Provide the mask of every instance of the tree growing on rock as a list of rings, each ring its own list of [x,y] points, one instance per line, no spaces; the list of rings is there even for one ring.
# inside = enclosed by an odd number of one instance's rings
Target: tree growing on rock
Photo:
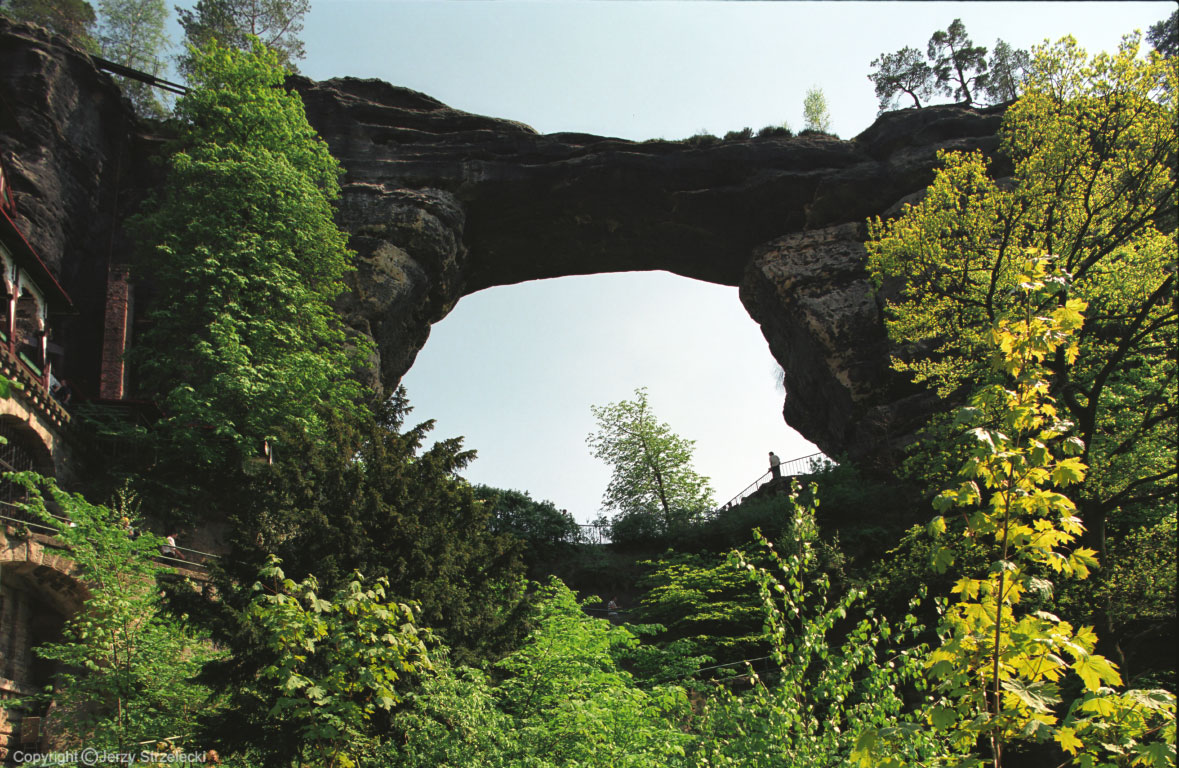
[[[898,108],[900,99],[906,96],[912,99],[914,107],[921,108],[933,93],[931,69],[917,49],[910,47],[905,47],[899,51],[889,54],[882,54],[870,64],[876,70],[867,76],[873,82],[879,105],[879,113]]]
[[[1025,50],[1014,48],[1002,40],[997,40],[988,63],[988,77],[983,89],[990,103],[995,104],[1012,101],[1018,98],[1020,89],[1031,63],[1030,54]]]
[[[300,37],[303,27],[303,19],[310,9],[310,0],[199,0],[192,9],[177,8],[178,18],[185,35],[185,43],[201,50],[214,41],[222,46],[245,52],[251,51],[253,37],[275,53],[284,70],[297,71],[293,61],[305,58],[305,47]],[[186,56],[181,59],[181,68],[186,74],[192,71],[192,58]]]
[[[1014,100],[1030,62],[1029,54],[998,39],[992,55],[988,60],[986,47],[973,45],[960,18],[955,20],[944,30],[935,31],[927,43],[925,55],[910,46],[893,53],[880,55],[871,64],[874,71],[867,76],[874,84],[879,103],[879,113],[897,108],[906,97],[911,98],[914,106],[920,108],[937,92],[963,103],[970,104],[980,103],[983,93],[991,104]]]
[[[1013,161],[1012,184],[999,184],[980,154],[948,153],[925,198],[891,222],[875,222],[869,246],[871,272],[879,279],[897,279],[905,288],[888,306],[889,337],[911,353],[893,365],[951,401],[996,377],[986,363],[994,322],[1009,312],[1020,283],[1019,259],[1029,248],[1053,254],[1070,278],[1068,290],[1042,302],[1082,299],[1089,304],[1089,322],[1078,332],[1077,355],[1055,354],[1045,362],[1046,383],[1060,393],[1059,405],[1084,447],[1080,458],[1090,469],[1074,492],[1087,543],[1107,561],[1109,539],[1174,516],[1177,493],[1176,422],[1179,411],[1175,350],[1179,316],[1175,304],[1176,202],[1176,69],[1159,56],[1139,57],[1137,37],[1129,37],[1117,53],[1090,57],[1070,38],[1038,50],[1023,95],[1006,112],[1001,133],[1004,154]],[[965,458],[933,450],[933,443],[956,427],[944,424],[932,428],[908,465],[915,476],[940,484]],[[1112,637],[1109,617],[1094,616]]]
[[[808,89],[804,99],[804,114],[805,130],[815,131],[830,134],[831,122],[827,99],[822,89],[815,87]]]
[[[360,413],[365,409],[361,386],[352,374],[368,348],[348,336],[330,302],[343,290],[343,275],[352,268],[344,234],[335,225],[331,203],[338,195],[339,165],[308,123],[299,97],[280,88],[285,76],[278,54],[257,43],[248,54],[214,45],[193,54],[193,90],[176,105],[182,122],[179,151],[171,157],[168,179],[137,227],[142,253],[137,267],[149,276],[157,294],[149,313],[152,323],[134,352],[145,387],[156,395],[167,416],[158,426],[161,448],[188,484],[192,468],[222,473],[257,454],[280,434],[322,435],[325,412]]]
[[[164,0],[100,0],[98,41],[104,57],[122,65],[159,77],[166,68],[165,56],[170,43],[167,29],[168,9]],[[118,78],[124,91],[139,113],[154,117],[163,117],[167,110],[157,91],[146,83],[125,78]]]
[[[956,18],[946,30],[935,31],[928,42],[927,50],[936,89],[949,97],[968,104],[974,103],[976,90],[985,86],[987,77],[986,48],[972,43],[961,20]]]
[[[622,516],[658,517],[666,528],[694,518],[712,507],[712,491],[707,478],[698,474],[692,467],[692,453],[694,442],[676,435],[667,424],[659,421],[651,409],[645,388],[637,388],[634,399],[591,408],[599,429],[586,438],[593,456],[613,466],[613,474],[603,499],[603,506],[617,511]]]
[[[44,26],[56,33],[66,37],[79,46],[93,52],[97,47],[93,37],[93,32],[96,16],[93,6],[85,0],[3,0],[0,4],[0,12],[17,21],[30,22]]]

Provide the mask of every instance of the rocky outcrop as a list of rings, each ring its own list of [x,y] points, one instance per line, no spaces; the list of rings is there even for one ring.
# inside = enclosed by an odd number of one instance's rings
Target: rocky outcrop
[[[422,94],[374,80],[343,79],[318,82],[293,77],[290,85],[302,95],[309,117],[346,169],[338,214],[360,258],[351,294],[340,301],[343,314],[377,341],[382,381],[390,387],[410,368],[430,329],[464,295],[493,286],[567,275],[657,269],[736,287],[786,372],[786,420],[826,451],[884,459],[929,407],[929,401],[890,372],[879,304],[864,275],[863,222],[923,189],[932,177],[939,148],[996,150],[1000,112],[949,106],[891,113],[852,141],[819,135],[704,142],[637,142],[580,134],[541,135],[521,123],[462,113]],[[122,244],[121,222],[151,181],[150,140],[128,115],[108,79],[62,41],[0,22],[0,99],[5,111],[0,150],[17,171],[19,202],[36,244],[64,276],[90,273]],[[67,291],[79,290],[78,280],[66,279]]]
[[[296,79],[310,118],[347,170],[340,211],[362,261],[352,311],[379,342],[383,380],[394,383],[407,371],[433,323],[445,316],[461,296],[492,286],[566,275],[659,269],[710,282],[740,286],[741,300],[762,329],[786,375],[785,420],[825,450],[887,462],[935,403],[891,372],[879,301],[864,271],[865,219],[888,212],[930,183],[939,149],[979,149],[993,155],[1001,112],[942,107],[888,114],[851,142],[822,135],[707,142],[636,142],[579,134],[539,135],[523,124],[460,113],[424,95],[372,80],[341,79],[317,83]]]
[[[140,205],[144,191],[152,185],[154,172],[150,160],[158,144],[135,118],[116,85],[64,39],[39,27],[14,23],[0,15],[0,162],[4,163],[16,199],[24,234],[71,296],[76,314],[56,320],[57,343],[68,342],[70,353],[65,375],[82,387],[97,386],[96,375],[102,343],[102,318],[108,262],[126,260],[132,248],[123,223]]]

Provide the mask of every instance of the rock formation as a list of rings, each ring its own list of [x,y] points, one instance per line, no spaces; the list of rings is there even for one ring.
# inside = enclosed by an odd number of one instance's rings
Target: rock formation
[[[374,80],[340,79],[321,82],[292,78],[312,121],[346,169],[338,216],[360,258],[352,294],[340,301],[343,314],[377,341],[383,385],[392,387],[409,368],[430,330],[463,296],[489,287],[557,276],[658,269],[735,287],[786,372],[785,420],[826,451],[884,461],[930,408],[930,401],[890,371],[880,305],[864,274],[864,220],[887,212],[931,181],[938,149],[979,149],[993,155],[1001,111],[947,106],[890,113],[852,141],[821,135],[720,141],[636,142],[579,134],[542,135],[519,123],[462,113],[422,94]],[[90,275],[126,245],[121,223],[153,179],[146,159],[156,145],[128,112],[109,79],[64,41],[0,20],[0,151],[12,174],[30,237],[75,296],[84,296]]]

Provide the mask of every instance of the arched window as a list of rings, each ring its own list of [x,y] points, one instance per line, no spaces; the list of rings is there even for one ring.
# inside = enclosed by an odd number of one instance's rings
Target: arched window
[[[5,440],[0,446],[0,475],[7,472],[37,471],[43,474],[52,475],[53,471],[48,449],[37,435],[20,421],[11,417],[2,417],[0,421],[0,436]],[[22,486],[0,477],[0,515],[6,517],[24,519],[24,512],[16,509],[12,505],[25,499],[27,493]]]
[[[24,287],[16,303],[14,330],[18,355],[40,375],[44,365],[43,352],[44,348],[43,341],[45,327],[41,305],[37,296]]]

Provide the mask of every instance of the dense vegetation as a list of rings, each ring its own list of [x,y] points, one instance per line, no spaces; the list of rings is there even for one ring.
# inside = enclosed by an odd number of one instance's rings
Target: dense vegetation
[[[813,486],[709,515],[707,482],[689,469],[689,447],[650,415],[645,394],[601,409],[592,447],[617,470],[606,498],[626,522],[612,551],[578,544],[574,524],[552,505],[516,491],[470,486],[458,474],[473,455],[454,439],[421,449],[430,423],[410,427],[404,394],[369,403],[355,381],[365,353],[329,311],[351,257],[330,218],[338,168],[281,85],[282,57],[263,47],[193,49],[194,91],[177,106],[183,123],[167,183],[140,222],[160,300],[139,364],[167,413],[149,432],[159,461],[130,474],[145,508],[157,513],[200,502],[226,522],[232,547],[201,591],[150,559],[160,541],[143,534],[133,491],[102,507],[27,475],[30,504],[74,551],[93,597],[41,657],[62,663],[61,727],[71,743],[118,750],[173,734],[184,751],[215,749],[230,766],[652,766],[1151,765],[1175,765],[1174,651],[1129,652],[1145,638],[1167,639],[1175,624],[1175,119],[1179,82],[1174,59],[1140,55],[1132,38],[1118,53],[1090,58],[1068,41],[1036,51],[1002,133],[1011,176],[999,182],[981,156],[948,155],[924,199],[890,221],[872,222],[871,265],[890,308],[889,331],[904,353],[895,364],[944,396],[949,414],[932,422],[900,479],[863,478],[851,465],[820,470]],[[607,552],[644,571],[632,611],[604,619],[553,574],[584,557],[581,579]],[[950,89],[979,87],[952,59],[937,59]],[[952,25],[929,55],[971,48]],[[877,511],[881,527],[864,531],[865,509]],[[261,446],[278,446],[273,463],[258,460]],[[49,516],[45,496],[75,524]]]

